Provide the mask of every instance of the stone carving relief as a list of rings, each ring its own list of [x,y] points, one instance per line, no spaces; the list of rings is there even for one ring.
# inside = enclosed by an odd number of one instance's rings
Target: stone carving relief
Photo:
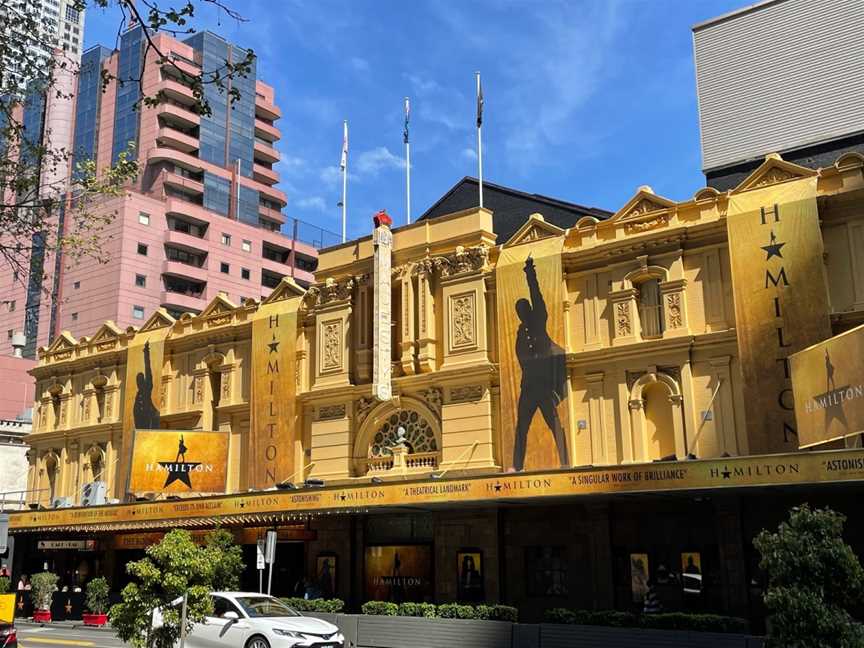
[[[618,302],[615,307],[616,336],[621,337],[631,335],[632,331],[632,326],[629,302]]]
[[[323,340],[322,347],[323,351],[322,366],[324,371],[341,369],[342,363],[341,357],[342,339],[341,331],[342,327],[342,320],[334,320],[322,323],[322,334]]]
[[[346,408],[345,404],[340,404],[336,405],[330,405],[320,406],[318,409],[318,419],[321,420],[340,419],[345,417]]]
[[[674,292],[666,295],[667,315],[669,329],[680,328],[683,322],[681,307],[681,292]]]
[[[450,314],[453,337],[452,347],[474,346],[476,344],[475,321],[475,293],[471,292],[451,297],[450,306]]]
[[[761,187],[778,183],[795,178],[795,174],[780,168],[775,167],[767,171],[753,186],[753,188]]]
[[[356,408],[358,423],[362,421],[376,404],[376,400],[362,397],[357,401]]]
[[[91,414],[91,401],[93,397],[92,393],[86,391],[83,396],[83,420],[85,423],[89,423]]]
[[[651,230],[667,224],[670,219],[670,215],[667,213],[660,213],[654,217],[643,221],[629,223],[625,223],[625,231],[628,233],[637,233]]]
[[[354,278],[339,282],[332,278],[327,278],[323,284],[316,284],[308,289],[304,298],[309,304],[321,306],[334,302],[350,300],[355,283]]]
[[[231,379],[232,373],[230,370],[222,373],[221,382],[222,393],[221,394],[221,399],[226,401],[230,399],[231,391]]]
[[[442,277],[449,277],[465,273],[473,272],[481,270],[485,268],[488,258],[489,250],[486,245],[473,246],[475,247],[465,248],[462,246],[458,246],[453,254],[433,259],[433,264],[441,273]]]
[[[423,392],[423,398],[429,407],[440,416],[442,403],[442,392],[440,388],[434,387],[430,387]]]
[[[484,390],[483,385],[470,385],[455,387],[450,389],[450,402],[455,403],[478,401],[482,398]]]

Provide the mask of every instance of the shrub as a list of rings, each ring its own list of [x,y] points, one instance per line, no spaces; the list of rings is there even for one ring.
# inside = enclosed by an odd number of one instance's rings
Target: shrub
[[[42,572],[33,575],[31,579],[32,599],[37,610],[50,610],[53,593],[57,591],[58,576],[50,572]]]
[[[90,581],[86,587],[86,607],[91,613],[98,614],[104,614],[108,608],[109,596],[109,585],[104,577],[97,577]]]
[[[0,579],[0,594],[5,594],[9,592],[11,584],[9,577],[2,576]]]
[[[487,618],[490,620],[504,621],[514,623],[518,622],[518,609],[512,606],[496,604],[497,605],[492,605],[490,614]],[[491,606],[478,606],[478,610],[482,607],[489,607]]]
[[[842,535],[845,517],[829,509],[812,510],[805,504],[790,511],[788,520],[781,523],[775,533],[764,530],[755,538],[754,545],[761,554],[760,567],[767,572],[768,585],[764,598],[770,616],[768,646],[864,646],[864,629],[852,616],[851,611],[859,608],[864,596],[864,570],[852,549],[844,541]]]
[[[477,617],[473,606],[455,603],[440,604],[437,609],[438,615],[441,618],[464,619],[476,619]]]
[[[291,598],[286,598],[280,599],[288,606],[300,612],[339,613],[344,610],[344,601],[340,599],[306,599],[295,597]]]
[[[419,603],[408,602],[398,605],[397,616],[413,617],[434,618],[438,617],[437,609],[435,605],[431,603]]]
[[[394,603],[382,601],[368,601],[361,606],[362,613],[366,615],[387,616],[397,616],[398,612],[398,605]]]
[[[610,627],[636,627],[656,629],[743,634],[749,630],[747,621],[739,618],[708,614],[693,614],[677,612],[645,615],[638,615],[628,612],[571,610],[563,608],[555,608],[545,611],[544,621],[550,623],[605,626]]]

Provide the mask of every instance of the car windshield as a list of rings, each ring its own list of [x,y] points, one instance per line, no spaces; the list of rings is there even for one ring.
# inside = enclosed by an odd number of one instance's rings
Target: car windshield
[[[246,597],[236,597],[236,601],[250,618],[275,617],[292,617],[301,616],[300,614],[277,599],[270,597],[263,596],[255,597],[250,596]]]

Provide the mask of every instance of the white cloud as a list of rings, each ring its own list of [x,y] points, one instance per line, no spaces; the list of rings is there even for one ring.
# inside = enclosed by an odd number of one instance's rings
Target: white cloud
[[[475,161],[478,159],[477,153],[474,148],[466,148],[461,151],[461,157],[462,157],[468,160]]]
[[[366,59],[359,57],[351,57],[349,60],[349,65],[357,72],[365,72],[369,71],[370,67],[369,63]]]
[[[327,211],[327,205],[325,199],[319,196],[313,196],[301,199],[296,202],[296,206],[301,209],[325,212]]]
[[[405,160],[389,151],[388,147],[380,146],[360,153],[357,157],[356,165],[359,175],[377,176],[380,171],[391,169],[405,169]]]
[[[298,156],[283,155],[276,165],[276,169],[280,174],[287,175],[295,175],[305,170],[307,166],[307,163],[305,159]]]
[[[341,169],[337,166],[329,166],[324,168],[320,172],[319,177],[322,182],[329,187],[337,186],[341,181]]]

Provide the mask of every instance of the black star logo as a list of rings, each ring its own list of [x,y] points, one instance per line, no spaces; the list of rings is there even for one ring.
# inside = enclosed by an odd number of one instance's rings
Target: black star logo
[[[274,333],[272,341],[268,345],[269,348],[271,353],[274,353],[278,351],[278,347],[280,343],[276,340],[275,335]]]
[[[244,508],[245,506],[245,502],[240,501],[239,506],[240,508]]]
[[[200,465],[200,462],[159,462],[161,466],[167,469],[168,474],[163,488],[167,488],[168,486],[176,481],[180,481],[187,485],[188,488],[192,488],[190,477],[190,472]]]
[[[345,493],[341,493],[343,494],[340,494],[340,498],[343,502],[344,501],[348,498],[347,497]]]
[[[729,471],[727,466],[724,466],[724,470],[720,473],[722,474],[724,479],[729,479],[731,476],[731,472]]]
[[[773,229],[770,233],[770,241],[768,245],[760,247],[767,252],[766,261],[771,259],[774,256],[782,259],[781,249],[786,243],[777,243],[775,234],[774,234]]]
[[[494,490],[497,492],[499,492],[501,490],[502,486],[500,482],[496,482],[494,486]]]

